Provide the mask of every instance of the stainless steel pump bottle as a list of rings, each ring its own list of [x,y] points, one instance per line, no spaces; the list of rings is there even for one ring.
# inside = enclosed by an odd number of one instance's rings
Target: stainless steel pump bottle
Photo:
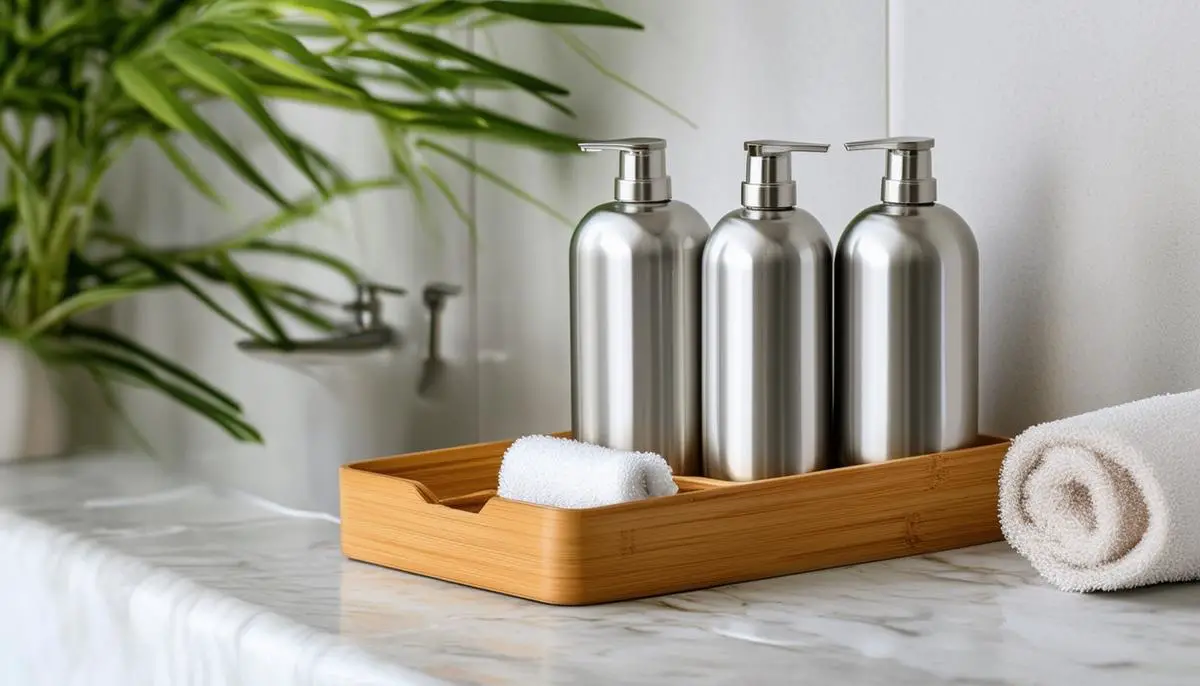
[[[841,459],[844,464],[868,463],[959,448],[977,439],[979,260],[975,238],[965,221],[951,209],[936,203],[936,182],[931,173],[932,138],[893,138],[847,143],[846,150],[886,150],[887,172],[882,181],[882,204],[865,209],[851,221],[840,239],[835,258],[835,398]]]
[[[823,226],[809,212],[796,207],[796,185],[791,176],[791,151],[826,153],[829,145],[758,140],[746,142],[746,179],[742,186],[742,207],[727,214],[715,227],[704,250],[702,273],[702,379],[704,464],[706,476],[725,480],[746,481],[810,472],[825,467],[829,458],[831,375],[830,359],[832,248]]]
[[[584,151],[617,150],[620,154],[620,172],[615,181],[615,201],[600,205],[587,214],[574,231],[570,251],[572,383],[572,428],[576,439],[620,449],[661,453],[677,475],[698,475],[701,471],[700,411],[700,259],[710,228],[698,212],[687,204],[671,199],[670,179],[665,170],[665,141],[655,138],[632,138],[580,143]]]

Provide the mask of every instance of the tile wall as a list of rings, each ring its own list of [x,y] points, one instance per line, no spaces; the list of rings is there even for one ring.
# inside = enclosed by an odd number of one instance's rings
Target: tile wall
[[[1195,154],[1200,147],[1200,55],[1200,4],[1179,0],[1148,3],[1074,0],[993,3],[946,0],[912,0],[890,3],[890,129],[936,136],[935,167],[943,201],[959,210],[977,232],[982,258],[981,411],[985,429],[1011,433],[1037,422],[1164,392],[1200,386],[1200,186]]]

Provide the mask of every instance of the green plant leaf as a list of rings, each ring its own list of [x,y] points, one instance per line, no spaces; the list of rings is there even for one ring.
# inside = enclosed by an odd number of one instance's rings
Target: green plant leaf
[[[309,159],[309,163],[316,169],[325,173],[328,178],[327,186],[343,187],[351,182],[344,169],[321,150],[301,139],[297,138],[294,142],[296,146],[300,148],[305,156]]]
[[[416,24],[425,25],[436,25],[452,23],[471,14],[482,12],[484,7],[479,2],[459,0],[433,0],[414,4],[406,8],[377,16],[372,24],[373,28],[386,27],[393,27]]]
[[[93,344],[105,346],[141,359],[150,365],[198,389],[209,396],[213,401],[226,407],[231,412],[242,412],[242,406],[233,398],[184,367],[158,354],[133,340],[106,329],[78,324],[71,324],[64,330],[64,336],[69,339],[82,338]]]
[[[435,110],[430,112],[425,120],[419,120],[415,125],[412,121],[406,122],[409,128],[444,135],[458,133],[558,152],[578,152],[577,137],[533,126],[480,107],[461,105],[454,109],[447,109],[440,115]]]
[[[141,246],[132,239],[107,232],[96,232],[96,237],[123,247],[126,253],[123,258],[143,266],[158,283],[180,286],[217,315],[256,340],[270,341],[258,331],[243,321],[211,297],[208,293],[182,274],[178,267],[188,267],[187,262],[182,262],[177,266],[174,262],[175,256],[167,254],[160,256]]]
[[[269,237],[303,220],[316,215],[333,198],[352,196],[362,192],[393,187],[397,186],[397,179],[390,177],[381,177],[334,186],[326,198],[315,193],[293,203],[292,207],[282,210],[274,215],[228,237],[211,243],[177,251],[171,257],[182,260],[193,260],[205,258],[221,251],[239,249],[255,241]]]
[[[475,89],[510,90],[516,88],[513,83],[497,75],[468,68],[440,67],[441,71],[457,80],[461,86]]]
[[[379,122],[380,133],[384,138],[394,170],[405,181],[417,200],[419,208],[423,211],[427,209],[427,199],[424,189],[421,176],[417,173],[416,166],[413,160],[414,152],[404,131],[392,126],[387,122]]]
[[[488,109],[463,103],[448,103],[433,101],[414,102],[377,99],[368,110],[378,117],[386,119],[409,132],[425,132],[444,135],[454,134],[484,137],[559,152],[578,152],[577,137],[530,125]],[[340,106],[336,99],[326,100],[322,99],[317,101],[332,107]],[[293,94],[278,91],[277,96],[291,99]],[[300,101],[311,101],[299,96]]]
[[[65,323],[69,318],[83,313],[127,298],[145,290],[145,285],[127,285],[119,285],[102,286],[78,293],[57,303],[22,330],[23,338],[31,339]]]
[[[350,58],[368,60],[372,62],[388,65],[398,68],[410,74],[422,83],[433,89],[453,89],[458,87],[459,81],[451,75],[434,63],[415,60],[385,52],[377,49],[352,50],[345,56]]]
[[[489,28],[496,25],[512,23],[518,21],[516,17],[500,14],[490,14],[466,24],[467,28],[473,30],[480,30]],[[489,48],[492,53],[496,54],[495,46],[490,33],[484,31],[483,34],[489,44]]]
[[[480,107],[471,107],[468,111],[470,115],[478,119],[482,125],[480,135],[507,142],[515,143],[549,151],[578,153],[578,137],[555,131],[537,127]]]
[[[294,347],[288,335],[260,294],[242,271],[225,252],[215,254],[214,259],[219,269],[225,276],[228,282],[235,290],[271,335],[274,343],[283,349],[290,349]]]
[[[209,124],[193,111],[189,105],[168,88],[150,72],[129,61],[120,61],[113,66],[114,74],[127,95],[168,126],[192,135],[216,153],[241,177],[280,205],[287,207],[290,203],[271,183],[222,136]]]
[[[45,90],[36,90],[20,87],[9,87],[0,92],[0,105],[28,112],[44,113],[49,112],[60,112],[76,116],[79,112],[79,103],[67,93]]]
[[[25,152],[18,147],[1,125],[0,127],[0,147],[7,156],[6,163],[10,166],[9,183],[10,189],[15,185],[30,195],[24,201],[28,206],[22,208],[22,200],[19,196],[16,200],[19,214],[24,217],[26,222],[37,219],[44,210],[41,196],[37,193],[38,183],[38,174],[27,165]]]
[[[18,218],[17,209],[13,203],[10,201],[0,206],[0,250],[6,249],[8,240],[14,235],[14,228]],[[0,267],[5,266],[1,260]]]
[[[374,26],[398,26],[406,24],[435,24],[446,23],[480,11],[489,11],[497,15],[546,24],[559,24],[631,29],[643,29],[642,25],[631,19],[604,9],[567,2],[510,2],[498,0],[471,2],[460,0],[443,0],[432,2],[422,2],[400,10],[375,17]],[[486,19],[471,25],[477,26]]]
[[[24,178],[23,182],[10,185],[16,198],[18,213],[22,220],[19,225],[25,238],[25,247],[28,253],[28,259],[33,267],[38,268],[46,262],[45,230],[44,219],[47,214],[47,203],[37,191],[32,179],[20,172]],[[10,163],[14,172],[23,168],[23,164],[10,158]]]
[[[540,209],[568,226],[574,224],[571,220],[553,207],[533,196],[510,181],[502,175],[451,149],[432,141],[424,140],[419,143],[420,147],[434,151],[504,189],[516,196]]]
[[[313,303],[328,305],[336,304],[328,299],[295,285],[254,276],[246,275],[252,286],[269,305],[321,332],[331,332],[338,326],[330,319],[309,305]],[[228,284],[225,274],[208,264],[189,262],[189,268],[207,278],[223,284]],[[298,298],[301,302],[293,301],[292,297]]]
[[[81,8],[73,11],[33,35],[26,45],[30,47],[40,47],[71,31],[96,19],[95,12],[87,8]]]
[[[571,32],[560,27],[553,30],[569,48],[583,59],[594,69],[601,74],[624,87],[657,106],[694,129],[700,128],[695,122],[678,110],[672,107],[646,90],[639,87],[606,66],[595,51],[583,41]]]
[[[240,441],[262,443],[262,435],[240,416],[240,412],[229,411],[226,407],[194,392],[162,378],[146,365],[117,354],[97,349],[90,349],[86,351],[60,352],[56,355],[60,360],[84,364],[129,378],[161,392],[195,411],[218,425],[230,435]]]
[[[265,84],[260,86],[260,93],[267,98],[313,104],[331,108],[340,109],[353,113],[372,113],[374,105],[371,101],[365,102],[355,95],[340,91],[324,90],[297,85],[293,86],[285,85]]]
[[[191,0],[157,0],[149,5],[150,11],[138,13],[131,16],[126,15],[118,36],[114,40],[110,37],[111,45],[110,50],[117,55],[123,55],[138,49],[153,36],[162,30],[180,14],[191,8],[195,3]]]
[[[566,3],[513,2],[502,0],[488,0],[478,5],[497,13],[546,24],[563,24],[583,26],[596,26],[642,30],[644,26],[624,16],[600,9]]]
[[[289,256],[314,262],[323,265],[340,274],[352,283],[357,283],[363,280],[360,271],[348,263],[322,251],[301,244],[275,241],[255,240],[239,247],[238,251],[263,252]]]
[[[291,301],[277,294],[266,292],[262,295],[273,305],[287,314],[323,333],[333,332],[338,328],[336,323],[331,319],[309,307]]]
[[[275,0],[274,5],[288,7],[307,13],[332,19],[347,18],[363,21],[371,19],[370,13],[359,5],[341,0]]]
[[[223,207],[227,207],[227,202],[208,182],[183,152],[163,133],[156,132],[151,134],[151,138],[167,158],[180,173],[197,191],[216,204]]]
[[[255,276],[244,274],[246,281],[270,307],[290,316],[321,332],[330,332],[338,328],[336,323],[310,306],[315,303],[323,305],[334,305],[333,301],[296,285]],[[225,273],[207,263],[189,262],[188,267],[197,273],[213,281],[229,285],[229,278]],[[302,302],[296,302],[290,298],[297,298]]]
[[[440,219],[433,211],[425,187],[426,177],[420,173],[420,154],[413,145],[414,137],[402,128],[380,120],[379,125],[380,131],[388,148],[389,155],[393,168],[400,177],[404,179],[416,202],[416,225],[423,230],[434,246],[439,248],[445,244],[440,227]]]
[[[300,64],[283,59],[270,51],[250,43],[216,42],[206,46],[207,49],[245,59],[255,63],[265,69],[291,81],[323,91],[329,91],[356,98],[362,94],[362,90],[338,82],[318,71],[306,67]]]
[[[461,0],[432,0],[430,1],[417,3],[403,9],[380,15],[374,19],[373,26],[395,26],[412,23],[441,23],[455,19],[464,14],[470,12],[478,11],[479,5],[473,2],[465,2]]]
[[[274,342],[246,323],[220,304],[201,288],[165,263],[157,262],[152,262],[147,265],[162,281],[180,286],[217,315],[256,340]],[[144,258],[143,263],[150,262]]]
[[[410,92],[419,92],[428,91],[428,85],[406,74],[393,71],[388,72],[362,69],[354,66],[345,66],[342,70],[353,75],[360,83],[367,84],[375,83],[399,86]]]
[[[456,60],[485,72],[491,73],[511,82],[517,87],[537,97],[553,107],[569,114],[570,109],[549,96],[556,95],[568,95],[569,91],[563,87],[493,61],[475,53],[430,35],[397,29],[389,29],[383,34],[427,54]]]
[[[251,274],[243,271],[244,277],[254,289],[265,296],[269,295],[283,299],[295,298],[309,304],[335,305],[333,301],[308,289],[286,282]],[[176,260],[176,263],[182,265],[186,262],[186,267],[200,275],[213,281],[228,285],[228,279],[226,273],[214,266],[206,258],[202,260]]]
[[[431,166],[427,164],[421,164],[421,170],[445,199],[457,216],[468,228],[473,243],[477,237],[477,224],[475,218],[461,203],[448,182]]]
[[[55,165],[55,156],[57,145],[45,145],[39,153],[35,156],[32,166],[29,170],[32,175],[33,183],[39,188],[48,188],[51,184],[51,177],[57,172],[62,172],[61,165]]]
[[[254,288],[260,292],[285,299],[290,298],[295,298],[307,304],[317,304],[329,306],[336,304],[333,300],[303,287],[290,283],[257,276],[247,275]]]
[[[326,23],[298,20],[281,20],[274,22],[274,26],[295,36],[305,38],[345,38],[345,32],[338,27]]]
[[[310,167],[308,158],[294,142],[293,137],[282,128],[260,100],[254,85],[238,72],[210,54],[180,41],[172,41],[164,46],[162,52],[179,70],[204,87],[227,97],[239,106],[269,137],[318,190],[324,190],[324,183]]]
[[[85,370],[96,385],[100,392],[105,405],[117,416],[129,432],[135,443],[145,455],[154,455],[156,451],[138,428],[126,409],[118,397],[112,382],[98,367],[85,361],[80,361],[79,365]]]
[[[292,34],[268,24],[238,21],[208,23],[207,27],[215,26],[233,33],[250,44],[277,49],[299,64],[335,80],[341,76],[324,59],[314,53]],[[346,80],[346,85],[353,87],[353,80]]]

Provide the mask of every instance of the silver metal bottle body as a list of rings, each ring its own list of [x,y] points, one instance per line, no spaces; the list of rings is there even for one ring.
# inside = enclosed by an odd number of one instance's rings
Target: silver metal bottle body
[[[830,360],[832,249],[824,229],[811,214],[801,209],[771,210],[738,209],[726,215],[714,229],[704,250],[702,283],[702,410],[705,475],[718,479],[748,481],[813,471],[826,467],[831,456],[830,436],[831,374]]]
[[[883,204],[866,209],[850,223],[839,242],[835,260],[835,396],[840,457],[843,464],[859,464],[959,448],[976,441],[978,430],[978,344],[979,260],[976,242],[966,222],[950,208],[934,204],[909,205]]]
[[[683,202],[673,201],[653,203],[611,202],[595,208],[581,221],[571,241],[572,428],[576,439],[620,449],[656,452],[664,457],[677,475],[698,475],[701,471],[700,408],[700,261],[709,226],[696,210]]]

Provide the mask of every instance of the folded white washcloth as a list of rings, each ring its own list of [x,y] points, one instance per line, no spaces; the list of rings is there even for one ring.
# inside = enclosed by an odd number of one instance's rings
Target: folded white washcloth
[[[1155,397],[1033,427],[1016,438],[1005,459],[1000,476],[1000,518],[1005,538],[1051,583],[1066,591],[1112,590],[1200,578],[1200,391]]]
[[[504,454],[499,475],[498,495],[508,499],[563,508],[589,508],[675,494],[678,490],[667,462],[658,454],[642,452],[628,452],[550,436],[526,436],[515,441]]]

